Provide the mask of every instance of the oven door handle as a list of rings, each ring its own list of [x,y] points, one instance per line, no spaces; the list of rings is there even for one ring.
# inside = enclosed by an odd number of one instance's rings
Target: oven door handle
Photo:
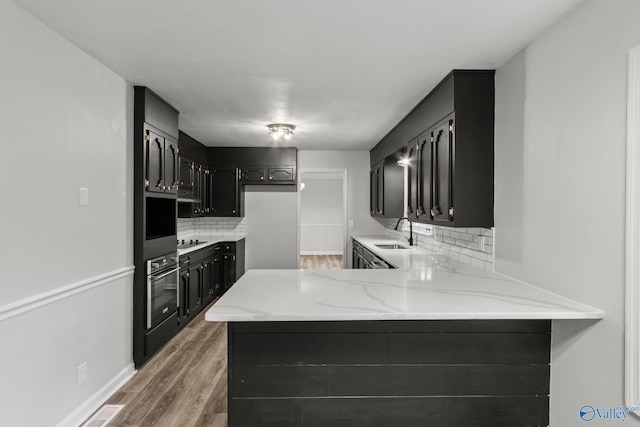
[[[171,274],[178,273],[180,269],[179,267],[171,270],[163,274],[156,276],[151,275],[147,276],[147,328],[152,328],[152,304],[151,299],[152,285],[153,281],[160,279]],[[178,280],[178,290],[180,284]],[[179,302],[179,296],[178,299]]]
[[[167,272],[157,276],[152,275],[148,276],[148,280],[151,281],[163,278],[164,277],[179,271],[180,270],[180,266],[176,268],[171,270]]]

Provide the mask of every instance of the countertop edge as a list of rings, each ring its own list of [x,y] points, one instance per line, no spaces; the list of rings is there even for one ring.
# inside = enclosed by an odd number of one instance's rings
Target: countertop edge
[[[234,236],[222,235],[220,236],[208,236],[203,238],[211,239],[203,243],[188,248],[182,249],[177,249],[178,255],[181,256],[189,254],[196,251],[201,250],[218,243],[229,242],[237,242],[247,237],[245,235],[239,236]]]

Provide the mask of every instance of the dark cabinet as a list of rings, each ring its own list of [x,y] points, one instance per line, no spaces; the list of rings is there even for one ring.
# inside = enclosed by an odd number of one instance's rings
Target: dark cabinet
[[[371,169],[370,174],[370,211],[372,216],[394,218],[398,218],[403,216],[404,170],[398,163],[400,156],[400,151],[396,154],[393,154]]]
[[[220,264],[219,268],[220,268],[219,276],[220,280],[220,294],[222,294],[228,290],[244,273],[244,268],[245,240],[241,239],[236,242],[225,242],[221,244]]]
[[[195,166],[194,162],[190,159],[183,156],[179,156],[178,165],[179,163],[178,193],[179,197],[188,198],[193,198],[193,194],[195,175]]]
[[[444,225],[450,225],[454,215],[453,198],[453,155],[454,149],[453,126],[454,120],[452,115],[424,133],[416,140],[410,143],[407,148],[408,156],[410,165],[408,171],[409,175],[407,192],[409,217],[413,219],[424,220]]]
[[[213,300],[228,290],[244,273],[244,256],[245,248],[243,238],[235,242],[221,242],[197,251],[191,252],[180,257],[180,277],[178,293],[178,324],[181,329]]]
[[[197,216],[207,216],[211,210],[211,180],[209,168],[206,165],[198,164],[196,173],[197,191],[194,187],[194,195],[196,202],[194,205],[194,214]]]
[[[178,217],[197,217],[208,216],[211,211],[212,198],[211,195],[212,188],[210,171],[208,167],[193,160],[191,164],[193,179],[190,193],[180,194],[178,213]],[[185,179],[189,172],[189,166],[187,161],[185,167]]]
[[[176,198],[179,178],[178,123],[179,112],[169,104],[146,87],[136,86],[134,90],[133,117],[133,162],[133,260],[135,267],[132,289],[132,338],[133,360],[136,367],[140,367],[160,348],[169,340],[176,330],[176,312],[152,329],[148,328],[147,270],[146,265],[147,261],[176,251]]]
[[[406,153],[406,164],[408,180],[407,181],[407,200],[406,213],[409,218],[415,219],[424,215],[423,192],[421,174],[423,170],[422,165],[422,150],[425,143],[424,138],[418,138],[407,145]]]
[[[394,269],[396,267],[376,255],[354,239],[352,239],[352,269]]]
[[[247,184],[295,184],[295,167],[291,166],[292,167],[245,167],[241,169],[241,182]]]
[[[258,167],[246,167],[241,169],[241,183],[260,184],[267,182],[266,176],[267,178],[267,169]]]
[[[186,270],[181,270],[180,275],[179,290],[178,292],[179,296],[178,305],[178,322],[181,328],[187,323],[190,315],[189,308],[188,299],[188,295],[190,279],[190,273],[189,269],[184,269]]]
[[[202,211],[203,207],[202,206],[203,180],[203,169],[202,165],[198,163],[194,163],[194,187],[193,185],[194,202],[192,206],[193,209],[192,216],[202,216],[203,212]]]
[[[433,131],[431,139],[432,164],[431,171],[431,203],[430,214],[433,221],[447,226],[453,220],[454,214],[452,187],[452,172],[453,166],[452,162],[453,124],[453,119],[447,119]]]
[[[200,311],[202,304],[202,287],[204,279],[204,268],[202,263],[189,267],[189,281],[187,301],[189,314],[193,313],[195,315]]]
[[[216,251],[214,255],[211,260],[211,272],[210,270],[211,278],[211,290],[213,293],[212,297],[216,297],[222,294],[222,261],[222,255]]]
[[[169,137],[162,136],[161,133],[153,130],[148,126],[146,126],[144,139],[145,147],[145,184],[146,190],[150,192],[169,193],[177,193],[178,185],[178,145],[176,140]]]
[[[224,217],[241,217],[244,215],[243,206],[242,190],[240,186],[239,177],[240,171],[236,168],[212,168],[210,171],[210,183],[211,187],[210,196],[210,211],[207,213],[211,216]]]
[[[210,147],[208,151],[208,164],[213,166],[229,168],[236,167],[240,169],[240,184],[257,184],[292,185],[296,184],[297,149],[293,147],[281,148],[241,147],[236,148],[230,147]]]
[[[295,167],[275,167],[273,168],[269,168],[268,171],[269,182],[274,183],[295,183]]]
[[[453,227],[478,227],[489,228],[493,226],[494,179],[494,70],[454,70],[371,150],[371,164],[376,165],[384,158],[399,148],[403,149],[409,161],[406,193],[408,201],[406,209],[409,217],[418,221]]]

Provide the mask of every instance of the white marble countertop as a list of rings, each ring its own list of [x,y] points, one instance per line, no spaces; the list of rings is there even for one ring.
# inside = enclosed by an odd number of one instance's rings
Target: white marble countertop
[[[222,298],[206,312],[205,319],[209,321],[317,321],[344,320],[461,320],[484,319],[599,319],[604,316],[602,311],[550,292],[497,274],[451,260],[446,256],[435,254],[421,248],[413,248],[402,250],[388,250],[394,253],[387,255],[383,249],[373,251],[401,269],[386,270],[250,270],[224,294]],[[400,240],[372,236],[356,238],[367,247],[376,242],[406,244]],[[405,255],[396,255],[400,251]]]
[[[217,235],[215,236],[209,235],[205,236],[197,236],[191,239],[202,241],[202,243],[186,248],[177,250],[179,256],[185,255],[192,252],[200,250],[217,243],[224,242],[237,242],[245,238],[245,236],[231,235]],[[190,239],[184,239],[187,240],[192,240]]]

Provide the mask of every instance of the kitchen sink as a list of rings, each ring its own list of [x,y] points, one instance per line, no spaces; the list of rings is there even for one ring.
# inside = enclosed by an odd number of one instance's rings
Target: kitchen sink
[[[410,249],[405,246],[404,246],[397,244],[375,244],[375,246],[381,249]]]

